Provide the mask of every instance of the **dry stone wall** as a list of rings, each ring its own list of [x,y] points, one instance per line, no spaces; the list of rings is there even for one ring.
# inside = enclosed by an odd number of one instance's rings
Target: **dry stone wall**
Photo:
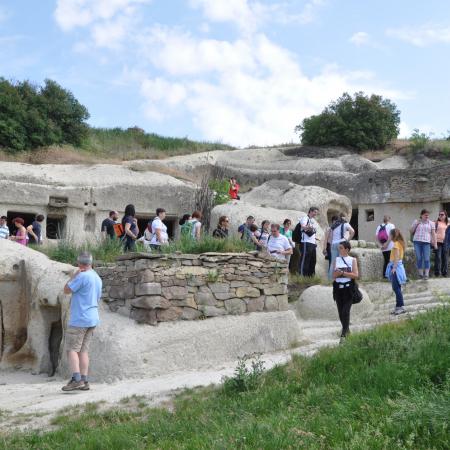
[[[96,269],[103,281],[103,299],[109,306],[110,310],[131,318],[140,323],[155,325],[159,322],[182,320],[191,320],[228,315],[238,315],[251,312],[276,311],[284,311],[288,309],[288,270],[285,262],[254,252],[239,254],[206,253],[198,255],[177,254],[173,255],[131,254],[121,256],[116,264]]]

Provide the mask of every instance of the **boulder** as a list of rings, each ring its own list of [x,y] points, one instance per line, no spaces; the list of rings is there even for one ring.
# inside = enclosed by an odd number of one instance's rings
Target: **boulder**
[[[271,180],[253,189],[249,192],[242,195],[242,200],[250,204],[281,209],[301,211],[307,212],[311,206],[315,206],[319,208],[318,222],[324,227],[328,226],[329,221],[333,215],[343,213],[350,219],[352,212],[352,206],[349,198],[324,188],[315,186],[303,186],[283,180]],[[297,223],[298,219],[292,223]]]
[[[333,299],[331,286],[326,286],[316,285],[308,288],[302,293],[295,305],[295,312],[300,319],[307,320],[339,320],[336,304]],[[363,318],[370,316],[374,308],[369,296],[364,289],[360,288],[363,295],[363,300],[358,304],[353,305],[351,311],[351,317]]]

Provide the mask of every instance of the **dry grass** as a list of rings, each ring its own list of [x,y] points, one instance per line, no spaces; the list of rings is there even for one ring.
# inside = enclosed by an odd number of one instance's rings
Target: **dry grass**
[[[138,172],[155,172],[171,176],[178,179],[195,183],[198,181],[193,177],[182,171],[178,169],[155,162],[144,161],[146,162],[134,162],[129,164],[128,167],[132,170]]]

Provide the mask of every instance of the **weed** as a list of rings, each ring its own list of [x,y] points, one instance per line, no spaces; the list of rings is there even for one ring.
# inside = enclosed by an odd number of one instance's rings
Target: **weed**
[[[207,282],[210,283],[214,283],[218,281],[219,275],[218,271],[216,270],[210,270],[212,271],[208,271],[207,278]]]
[[[246,355],[240,358],[235,369],[233,377],[225,378],[223,384],[223,390],[226,395],[256,390],[257,388],[261,386],[262,375],[264,371],[264,362],[261,358],[261,354],[256,354],[252,355]]]

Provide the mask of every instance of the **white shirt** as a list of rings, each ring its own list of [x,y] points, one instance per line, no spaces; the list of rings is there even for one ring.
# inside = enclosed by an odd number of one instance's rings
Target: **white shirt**
[[[262,247],[267,247],[267,242],[270,235],[270,233],[269,232],[262,230],[264,231],[257,230],[255,233],[255,237],[257,238],[259,245],[264,246]]]
[[[318,226],[318,225],[317,221],[313,218],[308,217],[310,216],[306,216],[300,219],[300,223],[302,227],[307,226],[312,226],[316,231]],[[316,234],[309,236],[302,230],[301,238],[301,242],[316,244]]]
[[[347,240],[350,234],[350,230],[352,230],[352,228],[348,222],[345,222],[337,227],[333,230],[332,231],[332,244],[336,244],[344,241]],[[341,239],[341,237],[343,233],[343,237]]]
[[[10,234],[8,226],[6,224],[2,226],[0,226],[0,239],[8,239],[8,238]]]
[[[152,222],[152,223],[151,227],[153,236],[152,235],[151,242],[149,242],[153,245],[160,245],[168,242],[167,226],[163,223],[159,217],[156,217]],[[160,229],[160,236],[161,240],[157,240],[156,230]]]
[[[385,229],[387,233],[389,241],[389,243],[385,249],[381,251],[391,251],[394,246],[394,242],[390,240],[390,231],[396,228],[394,224],[390,223],[387,223],[385,227]],[[375,235],[378,243],[378,234],[380,230],[381,226],[381,223],[376,229]]]
[[[345,272],[352,272],[352,270],[354,258],[349,256],[345,257],[338,256],[335,261],[335,269],[344,271]],[[346,283],[351,281],[351,279],[347,277],[338,277],[340,278],[336,278],[336,281],[340,283]]]
[[[287,255],[276,253],[276,251],[285,251],[291,249],[292,247],[289,241],[285,236],[280,234],[277,238],[272,235],[270,235],[267,242],[267,249],[270,254],[274,257],[283,260],[288,260],[289,255]]]

